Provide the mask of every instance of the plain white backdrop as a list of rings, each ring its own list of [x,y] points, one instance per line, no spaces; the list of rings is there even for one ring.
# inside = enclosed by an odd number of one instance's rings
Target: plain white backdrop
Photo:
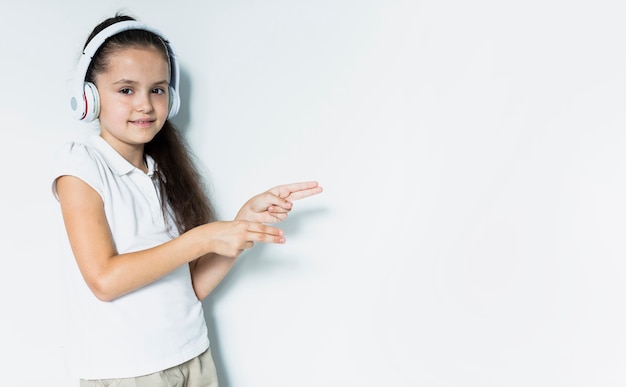
[[[213,350],[223,387],[363,386],[428,387],[624,386],[626,378],[626,62],[624,11],[619,0],[581,1],[549,0],[533,1],[286,0],[142,1],[14,0],[0,4],[0,68],[2,76],[0,96],[2,188],[1,192],[0,327],[3,386],[75,386],[65,363],[64,305],[57,250],[64,233],[50,187],[55,153],[63,142],[83,136],[94,128],[71,119],[67,87],[84,40],[95,25],[120,9],[165,32],[179,55],[182,68],[182,111],[176,120],[197,157],[220,217],[229,220],[248,197],[278,184],[317,178],[326,190],[322,195],[299,202],[284,227],[288,242],[283,246],[259,246],[243,255],[229,276],[204,304]]]

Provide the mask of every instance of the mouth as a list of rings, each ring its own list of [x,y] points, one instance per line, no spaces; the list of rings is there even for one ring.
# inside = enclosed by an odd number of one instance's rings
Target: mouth
[[[139,120],[136,120],[130,121],[131,124],[142,127],[146,127],[152,125],[155,121],[156,120],[148,119],[143,119]]]

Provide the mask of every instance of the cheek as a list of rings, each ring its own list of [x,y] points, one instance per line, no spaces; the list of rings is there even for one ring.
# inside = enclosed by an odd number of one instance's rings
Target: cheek
[[[169,101],[167,97],[161,101],[157,102],[158,106],[159,115],[161,115],[165,117],[166,118],[169,113]]]
[[[109,98],[105,95],[100,94],[100,117],[106,117],[109,119],[113,118],[117,116],[121,113],[122,106],[119,102],[114,99]]]
[[[100,107],[101,111],[119,111],[125,108],[127,104],[119,95],[115,93],[105,92],[99,92],[100,103]]]

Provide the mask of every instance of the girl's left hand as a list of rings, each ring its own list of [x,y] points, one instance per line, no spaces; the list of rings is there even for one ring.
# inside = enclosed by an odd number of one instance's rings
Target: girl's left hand
[[[262,223],[275,223],[286,219],[293,206],[293,201],[321,193],[323,189],[314,181],[308,182],[296,183],[277,186],[265,192],[253,197],[245,203],[236,216],[235,220],[244,220]]]

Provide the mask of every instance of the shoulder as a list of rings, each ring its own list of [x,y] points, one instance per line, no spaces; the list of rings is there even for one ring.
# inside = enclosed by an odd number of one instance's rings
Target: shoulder
[[[73,141],[69,141],[62,145],[58,151],[57,156],[61,166],[63,167],[68,166],[72,166],[77,163],[90,162],[97,162],[97,150],[85,142]]]
[[[102,196],[103,182],[103,178],[108,168],[106,161],[97,149],[91,146],[86,142],[71,141],[62,145],[58,151],[55,171],[53,177],[53,182],[52,186],[53,194],[57,197],[56,188],[56,182],[59,177],[64,176],[73,176],[82,180],[93,188]]]
[[[58,173],[73,173],[102,174],[104,170],[110,169],[106,159],[99,150],[88,142],[80,142],[72,141],[63,145],[59,152],[59,156]]]

